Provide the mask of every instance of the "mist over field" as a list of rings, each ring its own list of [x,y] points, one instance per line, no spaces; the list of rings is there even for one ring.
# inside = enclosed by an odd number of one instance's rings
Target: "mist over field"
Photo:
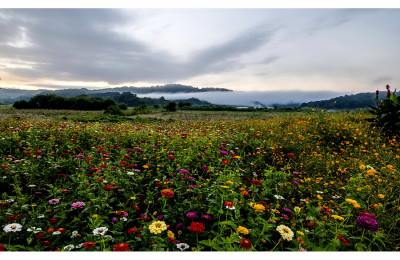
[[[176,93],[172,94],[164,93],[138,94],[137,97],[145,97],[158,98],[162,96],[168,100],[188,99],[193,97],[215,104],[222,105],[245,106],[252,106],[256,107],[267,106],[271,106],[274,104],[281,104],[302,103],[312,101],[324,100],[344,95],[349,93],[329,91],[255,91],[250,91],[246,92],[240,91],[235,91],[233,92],[215,92],[193,93]]]

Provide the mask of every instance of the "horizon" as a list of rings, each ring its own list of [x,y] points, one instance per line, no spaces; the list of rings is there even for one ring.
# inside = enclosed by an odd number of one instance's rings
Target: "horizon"
[[[1,8],[0,13],[0,31],[4,37],[0,42],[0,83],[3,88],[36,89],[84,88],[98,89],[128,86],[145,87],[169,84],[180,84],[203,88],[224,88],[236,91],[317,91],[324,90],[345,93],[371,92],[387,84],[399,86],[400,51],[396,44],[400,39],[400,9],[389,9],[373,8],[367,9],[343,8],[297,9],[293,8],[219,9],[191,8],[169,9],[152,9],[140,8],[118,9],[12,9]]]

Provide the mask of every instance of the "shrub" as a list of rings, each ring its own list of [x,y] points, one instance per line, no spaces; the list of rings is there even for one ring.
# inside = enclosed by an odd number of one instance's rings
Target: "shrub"
[[[380,100],[378,99],[379,91],[377,90],[375,99],[376,103],[376,107],[370,106],[371,109],[370,112],[375,115],[375,118],[371,120],[373,126],[380,128],[382,132],[384,132],[389,136],[400,135],[400,104],[397,97],[395,93],[391,93],[389,85],[386,85],[387,93],[387,99]]]

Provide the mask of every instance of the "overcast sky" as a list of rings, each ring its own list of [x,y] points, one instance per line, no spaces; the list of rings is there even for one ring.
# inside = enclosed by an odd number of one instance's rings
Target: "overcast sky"
[[[400,9],[186,9],[4,9],[0,10],[0,86],[22,88],[55,88],[76,87],[97,88],[124,86],[147,86],[174,83],[190,85],[196,87],[219,87],[243,91],[281,91],[285,90],[359,92],[375,91],[389,84],[394,88],[400,86]]]

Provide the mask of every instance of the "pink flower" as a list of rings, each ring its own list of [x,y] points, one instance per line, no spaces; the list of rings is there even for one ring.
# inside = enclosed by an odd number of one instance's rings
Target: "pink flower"
[[[80,154],[78,155],[76,155],[75,158],[82,159],[84,158],[84,155]]]
[[[48,201],[48,203],[53,205],[59,203],[59,199],[52,199]]]
[[[301,247],[299,250],[299,251],[304,252],[308,251],[307,250]]]
[[[76,203],[72,203],[71,207],[74,209],[81,208],[85,206],[85,203],[83,202],[74,202]]]

